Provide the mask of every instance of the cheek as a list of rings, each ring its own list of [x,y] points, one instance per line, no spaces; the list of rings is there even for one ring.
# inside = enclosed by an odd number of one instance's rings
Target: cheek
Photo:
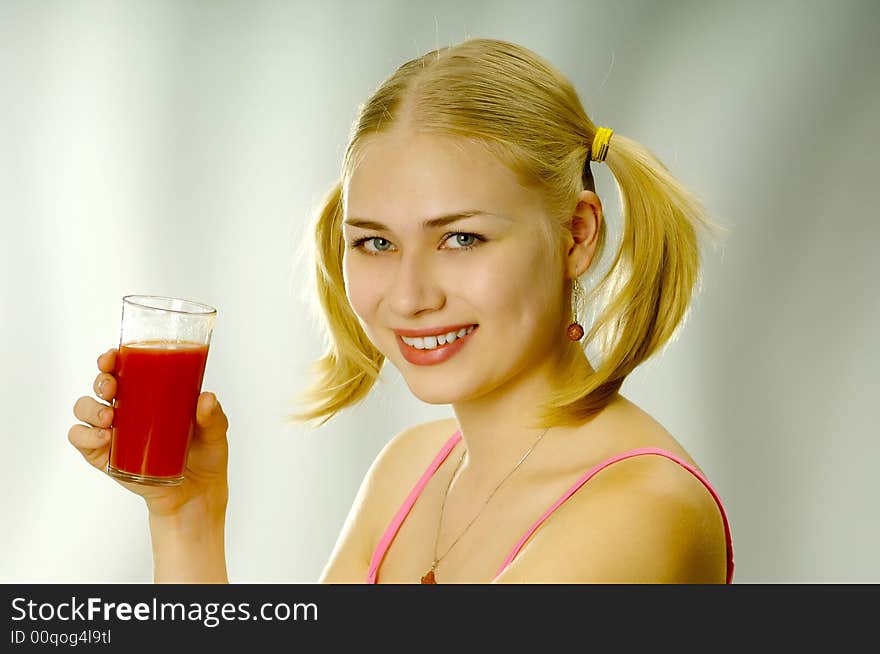
[[[551,308],[550,302],[551,296],[552,282],[542,270],[547,266],[537,255],[524,258],[500,260],[485,269],[483,273],[472,277],[470,295],[485,313],[487,318],[496,315],[503,321],[506,328],[530,331],[538,327],[543,327]]]
[[[354,311],[360,318],[370,315],[378,293],[378,285],[374,283],[366,283],[367,277],[353,259],[349,257],[343,257],[343,276],[348,300]]]

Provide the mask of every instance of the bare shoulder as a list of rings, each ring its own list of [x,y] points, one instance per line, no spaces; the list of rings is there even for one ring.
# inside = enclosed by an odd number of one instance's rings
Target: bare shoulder
[[[399,507],[437,452],[457,428],[456,419],[442,419],[422,423],[403,429],[391,438],[380,451],[365,474],[329,560],[319,580],[326,583],[361,583],[366,577],[373,550]],[[444,429],[448,431],[443,439]]]
[[[726,579],[726,542],[723,524],[717,505],[702,483],[678,464],[664,457],[645,455],[622,460],[602,470],[580,489],[589,492],[576,493],[543,524],[513,562],[496,580],[501,583],[724,583]]]
[[[496,580],[501,583],[723,583],[726,579],[726,539],[723,521],[716,501],[703,482],[679,463],[661,454],[641,454],[619,460],[602,469],[562,504],[534,534],[511,564]],[[654,447],[669,452],[702,473],[683,447],[660,425],[644,412],[628,402],[620,407],[615,426],[627,432],[601,457],[643,447]]]

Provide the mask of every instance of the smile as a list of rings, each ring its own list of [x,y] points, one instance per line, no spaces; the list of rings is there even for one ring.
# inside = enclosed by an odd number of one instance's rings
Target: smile
[[[397,336],[397,343],[402,354],[407,361],[415,365],[434,365],[447,360],[459,352],[473,337],[474,332],[478,330],[478,325],[472,325],[456,332],[420,337],[413,337]]]
[[[476,327],[474,324],[469,327],[460,329],[457,332],[453,331],[443,334],[421,337],[409,337],[401,336],[401,339],[408,345],[417,349],[431,349],[455,342],[458,338],[462,338],[473,331]]]

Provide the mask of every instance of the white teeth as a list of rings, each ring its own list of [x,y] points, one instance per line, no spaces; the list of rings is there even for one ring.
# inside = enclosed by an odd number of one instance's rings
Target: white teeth
[[[433,336],[419,337],[401,337],[406,344],[419,349],[433,349],[441,345],[452,343],[456,340],[472,332],[475,327],[473,325],[462,329],[457,332],[450,332],[446,334],[441,334]]]

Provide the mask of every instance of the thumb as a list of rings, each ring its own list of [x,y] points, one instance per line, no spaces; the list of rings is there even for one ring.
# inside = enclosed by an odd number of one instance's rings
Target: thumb
[[[212,441],[222,439],[225,435],[228,428],[228,421],[214,393],[209,392],[201,393],[198,399],[196,417],[198,437],[206,441]]]

